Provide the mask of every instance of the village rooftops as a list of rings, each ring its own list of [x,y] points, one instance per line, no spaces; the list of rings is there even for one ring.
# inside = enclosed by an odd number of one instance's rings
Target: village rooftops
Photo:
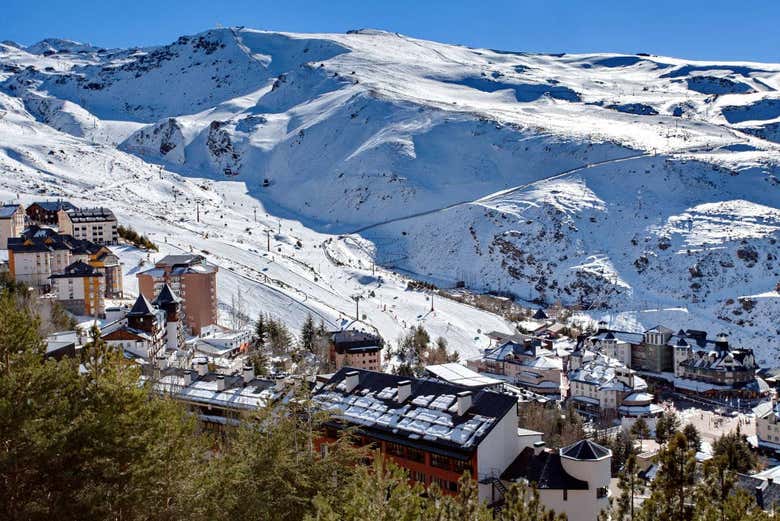
[[[162,394],[169,395],[175,399],[197,405],[208,406],[215,406],[225,409],[238,411],[245,410],[255,410],[268,404],[276,398],[278,394],[273,390],[277,382],[254,377],[253,373],[247,377],[240,374],[236,375],[222,375],[214,373],[199,374],[196,370],[187,370],[170,367],[162,370],[159,380],[154,384],[154,388]],[[154,369],[145,366],[144,373],[149,373]],[[149,378],[147,374],[143,378]]]
[[[401,376],[344,367],[314,393],[313,400],[321,408],[334,414],[334,420],[328,423],[335,428],[343,427],[343,422],[354,425],[367,436],[397,443],[460,459],[467,459],[502,418],[516,407],[516,398],[509,395],[483,390],[472,392],[463,387],[431,380],[409,379]]]
[[[610,390],[616,390],[629,392],[636,391],[642,391],[647,389],[647,385],[644,380],[635,375],[634,371],[628,368],[618,360],[597,353],[592,360],[585,362],[581,368],[574,370],[569,373],[569,380],[573,382],[581,382],[598,386],[599,389]],[[617,373],[624,373],[625,376],[633,375],[634,386],[631,387],[619,379],[620,375]]]

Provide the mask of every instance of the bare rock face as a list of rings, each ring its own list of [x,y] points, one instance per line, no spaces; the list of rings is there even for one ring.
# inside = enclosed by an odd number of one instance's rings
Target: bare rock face
[[[221,170],[226,176],[233,176],[239,174],[241,167],[241,156],[234,147],[229,128],[228,122],[222,121],[211,121],[207,138],[207,146],[210,160],[217,170]]]
[[[181,126],[175,118],[167,118],[159,123],[143,128],[131,135],[121,146],[126,150],[144,156],[159,158],[172,163],[185,164],[185,152],[184,139]]]

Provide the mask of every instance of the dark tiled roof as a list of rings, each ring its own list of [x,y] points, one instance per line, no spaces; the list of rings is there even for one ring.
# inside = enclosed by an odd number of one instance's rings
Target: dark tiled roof
[[[597,460],[609,455],[609,450],[589,440],[582,440],[560,450],[563,456],[579,460]]]
[[[533,319],[538,320],[545,320],[549,318],[548,316],[543,309],[539,308],[538,308],[532,317]]]
[[[72,222],[98,222],[116,220],[114,213],[109,208],[98,207],[100,208],[94,208],[72,209],[66,211]]]
[[[365,332],[354,330],[345,330],[332,333],[331,338],[337,352],[341,354],[345,352],[353,353],[377,351],[381,349],[383,343],[381,337]]]
[[[743,474],[737,474],[735,484],[736,488],[744,490],[748,494],[756,499],[758,506],[764,510],[768,511],[780,507],[780,484],[774,482],[770,482],[766,479],[758,478]]]
[[[183,254],[179,255],[168,255],[156,262],[156,266],[168,266],[189,265],[202,262],[206,259],[203,256],[195,254]]]
[[[562,465],[560,455],[555,450],[544,450],[535,455],[533,448],[526,447],[501,475],[501,479],[507,481],[516,481],[522,478],[525,479],[539,489],[588,490],[587,482],[577,479],[566,472]]]
[[[62,274],[54,274],[49,277],[52,278],[63,278],[86,277],[103,277],[103,274],[99,272],[93,267],[79,260],[67,266]]]
[[[153,307],[146,298],[143,294],[139,294],[139,295],[130,311],[127,316],[147,316],[154,315]]]
[[[30,206],[36,205],[47,211],[51,212],[55,212],[61,209],[68,211],[77,209],[74,205],[67,201],[35,201]]]
[[[157,297],[152,302],[155,306],[160,307],[160,306],[172,303],[179,303],[183,300],[175,294],[168,284],[164,284],[164,285]]]

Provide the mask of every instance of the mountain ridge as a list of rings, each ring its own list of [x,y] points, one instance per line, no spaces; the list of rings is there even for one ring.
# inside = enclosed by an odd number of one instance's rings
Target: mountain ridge
[[[215,183],[242,182],[251,198],[321,234],[352,233],[364,249],[331,241],[365,266],[369,254],[381,262],[432,280],[463,281],[476,290],[499,290],[548,304],[559,301],[634,324],[646,309],[685,309],[690,320],[719,326],[778,347],[772,317],[780,317],[777,299],[768,295],[780,279],[776,261],[778,178],[780,159],[780,64],[693,61],[647,55],[514,53],[441,44],[376,30],[306,35],[225,28],[184,36],[171,44],[137,49],[64,48],[46,57],[15,48],[0,48],[0,90],[19,115],[83,141],[125,152],[187,178],[206,178]],[[761,294],[761,317],[751,320],[749,311],[725,303]]]

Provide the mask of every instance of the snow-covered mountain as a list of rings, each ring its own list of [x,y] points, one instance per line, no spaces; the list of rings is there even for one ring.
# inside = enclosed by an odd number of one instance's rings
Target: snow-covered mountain
[[[505,52],[446,45],[373,30],[303,35],[234,28],[210,30],[161,47],[108,50],[53,38],[29,47],[0,43],[0,167],[5,171],[0,189],[29,198],[58,194],[122,206],[120,212],[144,231],[168,236],[176,247],[205,249],[236,270],[256,270],[265,244],[264,225],[276,228],[282,256],[274,261],[279,290],[315,300],[330,320],[351,311],[351,293],[360,292],[387,309],[369,268],[372,260],[434,280],[514,293],[521,298],[580,305],[593,315],[607,314],[618,325],[641,328],[662,320],[670,326],[728,330],[767,359],[776,357],[780,298],[775,290],[780,278],[777,242],[780,226],[780,64],[695,62],[648,55],[547,55]],[[392,295],[398,316],[370,320],[392,339],[400,330],[393,322],[431,321],[430,328],[455,337],[464,353],[473,352],[483,332],[503,324],[458,307],[447,320],[399,303],[422,296],[401,291]],[[195,223],[195,204],[202,204],[203,222]],[[339,298],[314,286],[335,287]],[[298,321],[306,306],[288,314]],[[263,270],[246,275],[262,282]],[[307,265],[297,274],[294,259]],[[226,242],[243,252],[226,251]]]

